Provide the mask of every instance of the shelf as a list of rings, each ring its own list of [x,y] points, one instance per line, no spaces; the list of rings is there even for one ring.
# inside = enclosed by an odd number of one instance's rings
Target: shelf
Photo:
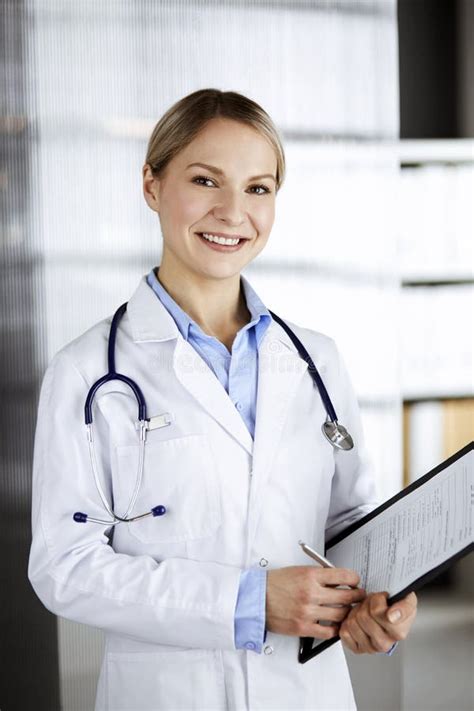
[[[423,140],[413,139],[404,139],[399,141],[399,157],[402,167],[414,167],[418,165],[435,164],[449,164],[474,163],[474,139],[430,139]]]
[[[433,287],[437,287],[465,285],[474,285],[474,277],[461,277],[443,278],[437,279],[433,277],[426,277],[426,279],[407,280],[403,280],[401,284],[402,288]]]
[[[416,396],[417,395],[403,396],[402,401],[404,405],[411,405],[421,403],[427,403],[431,402],[442,403],[448,401],[458,401],[462,402],[474,399],[474,389],[472,393],[456,394],[449,393],[439,394],[433,393]]]

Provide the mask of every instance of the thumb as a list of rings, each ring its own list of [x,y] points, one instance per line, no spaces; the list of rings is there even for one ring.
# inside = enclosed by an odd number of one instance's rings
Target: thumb
[[[410,592],[406,597],[399,601],[398,606],[396,603],[387,610],[387,618],[390,623],[398,623],[404,619],[410,617],[415,610],[416,613],[417,599],[415,592]]]
[[[387,618],[390,623],[397,623],[401,621],[403,616],[402,611],[400,608],[394,607],[390,607],[387,611]]]

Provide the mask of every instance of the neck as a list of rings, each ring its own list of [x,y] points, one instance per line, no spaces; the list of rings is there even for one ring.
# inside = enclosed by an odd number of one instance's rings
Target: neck
[[[158,280],[176,302],[201,328],[204,332],[217,338],[224,343],[228,342],[237,331],[250,320],[250,314],[247,308],[243,292],[240,287],[240,274],[235,275],[226,279],[211,279],[192,273],[184,275],[181,269],[177,269],[167,261],[162,260],[159,269],[155,271]]]

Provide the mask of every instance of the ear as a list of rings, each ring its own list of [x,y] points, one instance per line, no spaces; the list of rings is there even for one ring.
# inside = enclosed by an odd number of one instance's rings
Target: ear
[[[143,179],[143,193],[148,206],[155,212],[159,213],[159,203],[160,183],[158,179],[153,176],[150,164],[145,164],[142,169]]]

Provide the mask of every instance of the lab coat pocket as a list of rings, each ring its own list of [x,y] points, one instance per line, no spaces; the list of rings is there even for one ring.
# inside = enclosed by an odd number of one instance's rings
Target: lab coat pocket
[[[220,711],[226,707],[223,674],[217,651],[209,650],[187,650],[181,651],[150,653],[110,653],[106,655],[107,711],[189,711],[193,710]]]
[[[129,516],[140,515],[159,505],[166,507],[166,513],[161,516],[150,516],[128,524],[130,535],[145,543],[168,542],[179,542],[213,536],[221,523],[221,512],[218,473],[213,453],[206,435],[194,434],[182,437],[146,443],[145,450],[143,479],[133,512]],[[138,445],[116,446],[116,469],[113,486],[115,509],[119,516],[125,514],[135,486],[139,452]]]

